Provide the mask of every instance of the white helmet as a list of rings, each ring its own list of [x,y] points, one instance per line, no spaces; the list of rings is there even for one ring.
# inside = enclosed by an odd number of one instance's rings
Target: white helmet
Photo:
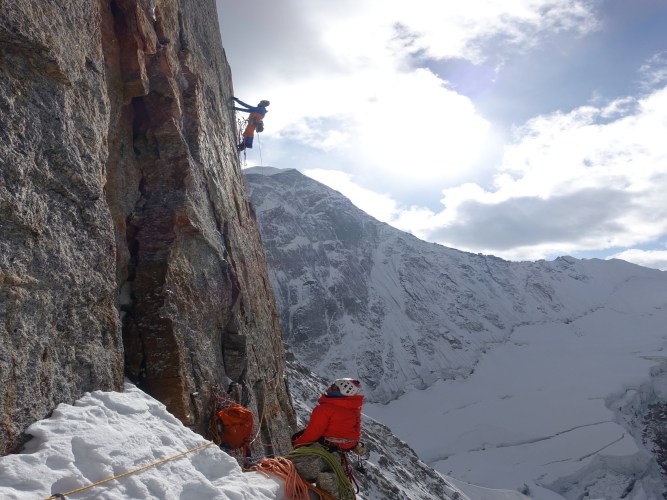
[[[333,385],[337,386],[341,394],[345,396],[351,396],[355,395],[359,393],[361,389],[361,385],[360,381],[355,379],[349,378],[341,378],[334,381]]]

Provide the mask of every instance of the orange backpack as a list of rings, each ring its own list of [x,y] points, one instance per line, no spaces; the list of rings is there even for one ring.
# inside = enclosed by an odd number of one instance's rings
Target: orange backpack
[[[230,450],[243,449],[247,456],[249,456],[250,446],[250,441],[254,430],[253,416],[252,412],[238,403],[220,398],[218,398],[214,403],[213,411],[209,425],[209,434],[211,439],[222,448]]]

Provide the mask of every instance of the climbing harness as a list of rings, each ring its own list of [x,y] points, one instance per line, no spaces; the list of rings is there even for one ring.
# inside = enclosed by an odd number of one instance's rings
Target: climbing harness
[[[204,444],[180,453],[157,461],[149,464],[103,480],[63,493],[55,493],[43,500],[52,500],[61,499],[74,494],[102,484],[136,473],[140,472],[164,463],[205,448],[214,444],[213,442],[208,442]]]
[[[355,449],[344,449],[340,446],[343,444],[348,444],[354,442],[348,439],[329,437],[319,439],[320,443],[326,447],[331,454],[337,453],[341,464],[348,478],[355,488],[355,493],[359,493],[360,489],[358,484],[354,475],[353,469],[362,474],[366,474],[365,461],[359,454],[356,454],[357,458],[357,462],[354,468],[347,459],[347,452],[351,452]],[[365,445],[361,442],[357,443],[365,449]]]
[[[245,139],[243,136],[243,131],[249,123],[249,119],[243,119],[239,118],[237,121],[237,128],[238,144],[244,143]],[[264,165],[263,164],[263,160],[261,144],[260,136],[259,132],[263,132],[263,121],[262,124],[261,131],[259,126],[256,130],[258,132],[255,136],[257,141],[260,159],[260,166]],[[247,149],[245,146],[240,152],[243,156],[242,166],[245,167],[247,164]]]

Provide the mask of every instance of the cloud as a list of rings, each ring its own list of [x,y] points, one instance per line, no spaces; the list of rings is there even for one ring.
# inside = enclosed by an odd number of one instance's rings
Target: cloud
[[[383,222],[388,222],[394,219],[397,215],[399,211],[396,202],[388,195],[375,192],[364,188],[355,183],[352,176],[344,172],[331,170],[315,169],[310,169],[303,172],[306,175],[342,193],[356,206],[367,213],[371,214],[377,219]]]
[[[647,60],[640,70],[645,95],[624,97],[609,102],[594,88],[584,92],[596,99],[571,109],[575,98],[557,100],[570,111],[556,111],[537,116],[514,128],[508,141],[506,131],[481,114],[471,99],[456,92],[433,60],[470,60],[475,69],[487,71],[476,89],[485,96],[494,75],[501,79],[513,56],[533,50],[542,55],[553,54],[555,41],[582,37],[601,29],[596,17],[600,3],[593,0],[478,0],[469,2],[397,1],[383,0],[322,2],[307,0],[287,0],[283,2],[218,0],[224,44],[233,69],[236,94],[250,101],[267,98],[272,101],[262,139],[263,154],[273,166],[297,168],[342,192],[366,212],[424,239],[475,252],[491,253],[510,259],[530,259],[595,250],[641,246],[667,233],[667,142],[667,99],[664,51]],[[503,82],[531,94],[526,100],[566,95],[568,90],[587,86],[574,75],[567,89],[548,90],[530,87],[530,74],[524,82]],[[494,102],[489,113],[508,112],[521,101]]]
[[[599,238],[616,233],[623,228],[619,220],[631,207],[631,196],[623,191],[606,189],[592,189],[588,188],[562,196],[555,196],[544,199],[537,196],[510,198],[499,203],[481,203],[476,200],[466,200],[458,206],[458,216],[455,224],[432,231],[428,238],[432,240],[443,240],[456,241],[458,246],[491,249],[495,251],[506,251],[514,248],[545,244],[553,247],[579,240],[593,240],[596,245]]]
[[[667,144],[663,139],[667,134],[667,89],[662,89],[636,101],[632,107],[617,101],[600,108],[585,106],[568,113],[557,113],[535,118],[516,130],[515,142],[506,148],[502,164],[489,191],[470,184],[444,190],[444,211],[422,219],[417,234],[428,240],[475,251],[486,251],[511,258],[515,255],[539,254],[543,248],[566,253],[583,250],[631,246],[656,239],[667,233],[667,206],[659,200],[667,199]]]
[[[319,76],[275,86],[271,92],[271,103],[263,136],[268,148],[277,141],[290,141],[294,147],[305,147],[339,158],[340,169],[350,172],[355,171],[361,182],[368,186],[375,184],[378,177],[394,184],[409,182],[415,185],[429,184],[460,175],[477,162],[489,136],[489,123],[477,113],[469,99],[447,88],[446,82],[427,69],[422,68],[398,73],[372,68],[355,73]],[[283,103],[298,103],[297,107],[285,107]],[[274,164],[283,160],[272,155]]]
[[[496,51],[503,45],[521,51],[537,43],[541,38],[565,31],[582,35],[598,28],[594,13],[595,2],[588,0],[479,0],[464,2],[434,2],[430,0],[414,0],[407,2],[400,0],[339,0],[332,2],[305,0],[285,0],[278,3],[265,0],[216,0],[223,40],[235,72],[235,79],[248,85],[251,75],[270,74],[274,77],[293,77],[306,74],[319,74],[323,71],[350,72],[370,66],[380,68],[394,67],[407,58],[417,55],[436,59],[461,58],[477,61],[485,56],[479,49],[488,41],[494,41]]]
[[[641,84],[644,89],[653,89],[667,84],[667,51],[662,51],[652,56],[641,66],[639,71],[641,76]]]
[[[629,249],[613,255],[609,257],[610,259],[615,258],[625,260],[646,267],[656,268],[665,271],[667,270],[667,250],[651,250]]]
[[[436,59],[461,58],[476,63],[484,62],[491,53],[506,52],[524,52],[536,46],[543,39],[562,32],[571,32],[576,36],[585,35],[600,28],[594,14],[594,4],[588,1],[572,0],[521,0],[506,2],[491,0],[481,0],[469,2],[441,2],[435,13],[432,0],[419,0],[408,4],[401,2],[388,14],[398,17],[406,30],[411,30],[416,36],[411,46],[413,51],[425,57]]]
[[[468,251],[488,253],[515,260],[544,258],[556,254],[569,254],[593,250],[631,247],[664,237],[667,232],[667,141],[667,87],[637,99],[622,98],[600,107],[584,106],[567,113],[558,113],[537,117],[516,129],[514,142],[507,146],[491,187],[486,189],[474,183],[467,183],[443,190],[443,209],[438,212],[419,206],[406,207],[384,194],[381,214],[375,213],[373,203],[367,203],[363,210],[421,238]],[[340,191],[347,195],[352,191],[350,187],[340,183]],[[371,199],[366,192],[363,197]]]
[[[524,50],[545,36],[567,30],[578,34],[596,27],[589,0],[534,0],[450,2],[380,0],[321,2],[290,0],[279,3],[255,0],[237,2],[217,0],[223,40],[234,71],[236,94],[251,101],[267,98],[273,101],[266,119],[265,143],[273,163],[289,166],[287,148],[276,143],[289,141],[291,149],[305,148],[325,154],[338,163],[338,170],[354,173],[359,182],[368,187],[380,182],[380,189],[398,189],[409,184],[413,192],[423,187],[447,184],[463,177],[477,166],[495,140],[489,122],[477,112],[471,100],[451,90],[447,81],[424,66],[427,59],[460,58],[477,61],[485,57],[483,48],[492,42],[494,49]]]

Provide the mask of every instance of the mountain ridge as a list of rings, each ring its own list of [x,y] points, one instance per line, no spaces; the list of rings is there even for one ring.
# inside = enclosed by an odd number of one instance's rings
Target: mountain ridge
[[[270,278],[281,315],[281,325],[289,347],[300,361],[307,363],[318,374],[331,377],[342,371],[361,378],[369,389],[371,399],[384,403],[401,395],[407,387],[425,388],[437,380],[467,376],[487,349],[509,338],[513,329],[526,324],[558,320],[566,323],[602,305],[599,295],[610,296],[624,285],[625,280],[658,275],[659,271],[620,261],[584,260],[561,256],[553,261],[511,262],[492,256],[469,253],[423,241],[375,219],[358,209],[345,196],[294,170],[261,174],[261,166],[245,173],[267,255]],[[605,293],[589,293],[593,288]]]

